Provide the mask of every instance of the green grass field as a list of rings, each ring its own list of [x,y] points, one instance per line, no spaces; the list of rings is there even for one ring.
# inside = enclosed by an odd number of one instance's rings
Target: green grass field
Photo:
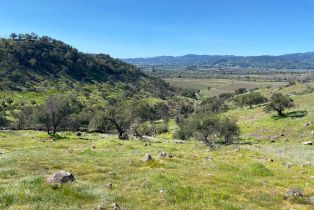
[[[236,90],[240,88],[254,89],[255,88],[264,88],[268,86],[275,87],[283,86],[287,83],[283,82],[271,82],[261,81],[255,82],[245,81],[226,79],[203,79],[183,78],[169,78],[171,79],[166,79],[166,81],[175,86],[187,88],[192,88],[200,90],[202,95],[209,96],[217,96],[222,93],[230,92],[234,92]],[[208,90],[208,87],[210,87],[210,90]]]
[[[281,156],[271,150],[260,149],[255,146],[242,146],[239,152],[234,151],[237,146],[229,146],[210,153],[205,146],[199,142],[189,141],[183,144],[176,144],[175,140],[153,139],[150,146],[144,146],[143,142],[137,140],[121,141],[112,136],[93,134],[83,134],[80,138],[71,133],[62,133],[64,138],[56,141],[50,140],[46,134],[40,132],[26,131],[1,131],[0,136],[0,147],[2,153],[0,157],[0,209],[92,209],[97,206],[109,207],[112,203],[116,202],[124,209],[269,209],[269,205],[274,209],[312,209],[301,200],[288,200],[283,196],[288,188],[301,188],[307,197],[314,195],[314,179],[309,178],[314,174],[313,167],[300,167],[301,162],[295,162],[295,166],[288,168],[281,163],[288,161],[293,161],[293,158]],[[59,170],[71,171],[77,180],[69,184],[64,184],[61,188],[53,189],[46,183],[46,178],[52,173]],[[173,154],[173,158],[158,159],[158,155],[161,150]],[[146,153],[150,153],[155,159],[148,163],[141,162]],[[273,158],[275,162],[268,162],[266,158]],[[204,160],[209,156],[213,161]],[[107,188],[111,182],[113,189]],[[117,175],[113,176],[109,172],[113,172]]]
[[[313,209],[313,205],[307,203],[306,198],[314,195],[314,147],[301,144],[305,141],[313,140],[314,120],[314,93],[305,93],[309,84],[299,84],[289,87],[279,88],[277,83],[273,88],[259,90],[268,97],[272,92],[280,91],[291,96],[296,103],[296,107],[286,111],[288,118],[278,118],[274,113],[263,113],[263,107],[250,108],[235,108],[223,114],[236,118],[241,129],[241,140],[234,145],[224,146],[217,150],[211,151],[201,142],[194,140],[185,141],[182,145],[172,138],[176,126],[172,120],[170,124],[170,132],[149,139],[150,145],[145,146],[143,141],[135,139],[128,141],[118,140],[116,136],[93,133],[84,133],[80,136],[70,132],[59,133],[62,137],[54,142],[45,132],[31,131],[0,131],[0,209],[94,209],[97,205],[109,210],[112,203],[118,203],[121,209],[254,209]],[[46,180],[49,175],[60,170],[64,170],[72,172],[76,179],[73,183],[64,184],[61,188],[54,189],[48,185]],[[285,197],[285,192],[292,187],[303,191],[305,198],[291,199]],[[147,163],[142,162],[143,158],[146,153],[152,154],[154,160]],[[173,158],[158,159],[159,152],[172,154]],[[271,136],[277,137],[275,144],[268,141]],[[293,163],[292,167],[285,166],[287,162]],[[211,162],[205,158],[212,158]],[[273,162],[268,161],[273,158]]]

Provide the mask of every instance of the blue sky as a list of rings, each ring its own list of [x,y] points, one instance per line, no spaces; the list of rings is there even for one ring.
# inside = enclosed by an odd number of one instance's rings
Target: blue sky
[[[256,55],[267,54],[275,55],[289,53],[314,51],[314,0],[26,0],[0,0],[0,35],[5,36],[13,32],[34,32],[40,35],[47,35],[68,43],[82,51],[96,53],[101,52],[110,54],[115,57],[125,58],[130,57],[145,57],[161,55],[210,54]]]

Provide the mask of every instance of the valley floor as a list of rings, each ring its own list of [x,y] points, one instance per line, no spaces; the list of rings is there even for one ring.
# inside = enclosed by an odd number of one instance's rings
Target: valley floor
[[[301,189],[306,197],[314,196],[314,169],[313,148],[300,144],[287,144],[283,143],[259,145],[251,144],[226,146],[216,151],[209,151],[201,142],[193,141],[180,142],[158,138],[151,139],[147,146],[140,140],[120,141],[114,136],[84,133],[79,137],[74,133],[62,133],[63,139],[52,141],[45,133],[32,131],[0,131],[0,209],[92,209],[98,206],[108,208],[113,203],[118,203],[121,209],[294,209],[314,209],[302,199],[289,199],[285,197],[286,191],[291,188]],[[48,185],[46,180],[49,175],[58,170],[64,170],[72,172],[76,179],[73,183],[65,184],[60,188],[54,189]],[[159,158],[160,151],[172,154],[173,158]],[[148,153],[155,159],[149,162],[143,162],[143,157]],[[293,154],[298,154],[304,151],[305,159],[296,158]],[[310,162],[312,166],[300,166],[306,162]],[[292,167],[287,167],[286,162],[293,162]]]

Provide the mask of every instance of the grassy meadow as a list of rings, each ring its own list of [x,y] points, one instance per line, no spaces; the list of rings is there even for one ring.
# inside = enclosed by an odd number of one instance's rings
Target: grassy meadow
[[[175,140],[151,139],[150,145],[144,146],[143,142],[138,140],[122,141],[113,136],[94,134],[84,134],[78,138],[74,133],[62,133],[63,138],[53,142],[45,133],[29,131],[2,131],[0,137],[1,154],[0,159],[0,209],[57,209],[88,209],[92,209],[98,206],[108,207],[115,202],[119,204],[122,209],[269,209],[269,205],[274,209],[312,209],[303,200],[289,200],[284,197],[286,190],[291,187],[302,189],[306,196],[314,195],[314,179],[309,177],[314,175],[314,167],[302,167],[301,162],[294,162],[295,166],[289,168],[282,164],[286,161],[295,161],[290,157],[282,157],[272,150],[260,149],[256,146],[240,146],[240,151],[234,151],[238,146],[233,145],[214,151],[208,151],[202,143],[194,141],[188,141],[178,145]],[[50,188],[45,179],[52,173],[59,170],[65,170],[70,171],[75,175],[76,181],[56,189]],[[172,154],[173,158],[158,159],[158,154],[162,151]],[[141,162],[146,153],[150,153],[155,160],[147,163]],[[275,162],[268,162],[267,158],[273,158]]]
[[[291,188],[301,189],[306,198],[314,195],[314,147],[303,145],[304,141],[313,140],[314,120],[314,93],[306,93],[309,84],[301,84],[285,87],[275,83],[272,88],[261,88],[261,92],[268,96],[278,91],[288,94],[295,100],[296,107],[286,111],[287,117],[279,118],[273,113],[263,113],[263,106],[250,109],[245,107],[232,109],[225,114],[236,118],[241,130],[241,139],[235,145],[223,146],[217,150],[211,151],[201,142],[194,140],[180,142],[171,137],[177,128],[173,121],[170,122],[170,132],[146,140],[146,143],[140,140],[120,141],[116,136],[94,133],[84,133],[80,136],[72,132],[62,132],[57,140],[51,139],[46,133],[37,131],[0,131],[0,209],[102,209],[111,209],[112,203],[117,203],[123,209],[263,209],[289,209],[308,210],[313,209],[313,205],[308,204],[305,199],[291,199],[285,197],[286,191]],[[56,190],[49,186],[46,180],[52,173],[61,170],[71,171],[76,179],[73,183],[65,184]],[[219,90],[229,87],[231,92],[235,85],[237,89],[243,81],[228,84],[228,81],[205,81],[199,87],[203,86],[205,92],[208,85]],[[144,154],[152,154],[154,161],[143,162]],[[161,152],[174,155],[173,157],[159,158]],[[270,143],[270,138],[275,139],[275,143]],[[293,166],[286,166],[289,161]],[[28,97],[26,93],[20,98]]]
[[[217,96],[222,93],[233,92],[238,89],[240,88],[253,89],[257,88],[276,87],[283,86],[287,83],[283,82],[279,82],[259,81],[245,81],[229,79],[203,79],[183,78],[168,78],[170,79],[165,79],[166,81],[175,86],[185,88],[191,88],[200,90],[202,95],[209,96]],[[208,90],[208,87],[210,87],[210,90]]]

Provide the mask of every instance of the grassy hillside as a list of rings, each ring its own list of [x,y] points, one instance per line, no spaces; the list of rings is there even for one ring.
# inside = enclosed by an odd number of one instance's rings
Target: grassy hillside
[[[211,151],[201,142],[193,140],[185,141],[181,143],[171,138],[176,128],[174,121],[170,121],[169,132],[149,139],[148,143],[139,140],[121,141],[114,136],[94,133],[83,133],[81,137],[72,132],[60,133],[61,137],[54,142],[46,133],[31,131],[0,131],[0,184],[0,209],[53,209],[57,206],[61,209],[92,209],[98,206],[110,209],[112,203],[118,203],[122,209],[270,209],[301,209],[309,210],[314,208],[306,201],[309,197],[314,196],[314,157],[314,151],[313,146],[306,146],[301,143],[314,138],[311,132],[314,128],[313,93],[307,92],[312,84],[298,84],[282,88],[260,89],[262,93],[268,96],[278,91],[288,94],[293,98],[297,106],[292,109],[286,111],[288,118],[278,118],[275,114],[263,113],[263,106],[252,109],[246,108],[235,108],[224,114],[237,118],[241,131],[241,138],[239,144],[224,146],[217,150]],[[54,172],[59,170],[72,171],[77,181],[53,190],[46,182],[46,178]],[[287,190],[293,188],[301,190],[304,194],[304,198],[287,198],[285,194]],[[142,161],[145,154],[151,154],[155,160],[146,163]],[[158,158],[161,152],[172,154],[172,158]],[[271,136],[275,136],[275,143],[270,143]]]
[[[209,148],[202,142],[192,138],[186,141],[179,141],[173,138],[177,130],[184,128],[175,114],[179,113],[183,116],[194,112],[196,117],[214,114],[203,109],[196,110],[201,101],[181,97],[171,98],[177,90],[161,80],[145,75],[135,67],[105,55],[84,54],[61,42],[47,37],[38,37],[33,34],[14,37],[0,40],[0,99],[3,116],[13,122],[17,113],[25,107],[30,106],[35,113],[40,112],[38,108],[51,94],[63,94],[61,98],[67,96],[74,95],[79,105],[88,109],[79,109],[63,121],[72,125],[74,117],[87,112],[94,118],[102,114],[116,124],[120,121],[126,124],[125,131],[130,133],[133,125],[149,123],[152,137],[132,138],[128,141],[121,141],[114,135],[105,134],[98,131],[110,133],[116,131],[111,128],[100,130],[89,130],[93,118],[85,117],[88,122],[87,129],[79,130],[92,132],[61,132],[71,130],[60,129],[57,136],[38,131],[26,131],[0,130],[0,209],[111,209],[112,203],[117,203],[123,209],[270,209],[314,209],[308,199],[314,196],[314,146],[302,144],[305,141],[312,141],[314,128],[314,83],[295,83],[251,82],[224,80],[171,80],[179,86],[200,89],[202,95],[215,95],[226,92],[232,92],[241,87],[250,89],[255,88],[269,98],[273,93],[280,92],[288,95],[294,100],[296,107],[285,111],[285,116],[278,116],[273,113],[264,113],[264,104],[251,109],[246,107],[240,108],[231,100],[226,100],[231,110],[224,112],[215,112],[216,116],[225,115],[236,119],[240,129],[240,138],[232,145],[217,143],[218,149]],[[77,179],[72,183],[63,184],[60,188],[52,188],[47,182],[47,178],[53,173],[60,170],[70,171]],[[304,193],[303,197],[288,198],[285,194],[288,189],[299,189]],[[137,120],[129,118],[134,112],[146,110],[155,114],[156,118],[134,115]],[[156,108],[149,108],[150,104],[171,99]],[[153,161],[143,162],[145,154],[152,154]],[[34,120],[35,127],[21,127],[25,129],[38,129],[39,121]],[[21,111],[24,115],[22,119],[32,119],[30,113]],[[140,104],[145,104],[138,109],[127,109]],[[209,138],[219,137],[220,133],[214,132]],[[228,126],[220,121],[216,121],[212,124]],[[164,151],[169,155],[163,158],[158,156]],[[194,92],[186,91],[187,95],[193,96]],[[99,122],[106,126],[109,120]],[[223,127],[211,126],[217,131]],[[14,126],[4,128],[22,129]],[[104,109],[97,109],[97,105],[101,105]],[[188,124],[195,121],[181,121]],[[118,116],[116,122],[112,116]],[[232,128],[233,122],[226,128]],[[72,104],[67,103],[67,109]]]
[[[213,152],[208,152],[206,147],[199,142],[189,141],[178,145],[175,140],[152,139],[150,145],[144,146],[143,142],[137,140],[122,142],[111,136],[94,134],[83,134],[80,138],[71,133],[63,133],[64,139],[52,142],[45,133],[21,131],[17,132],[2,132],[0,134],[0,146],[1,150],[0,163],[1,167],[0,172],[0,209],[55,209],[57,205],[59,209],[92,209],[97,206],[108,207],[115,202],[119,204],[122,209],[269,209],[269,205],[274,209],[312,209],[310,205],[306,204],[303,199],[297,200],[290,200],[284,197],[287,188],[300,188],[306,196],[314,196],[314,179],[309,178],[314,174],[314,167],[301,167],[298,161],[291,169],[281,163],[291,161],[291,157],[280,157],[273,153],[264,152],[256,147],[241,146],[239,153],[235,151],[236,146],[229,146]],[[57,189],[52,189],[46,182],[46,178],[52,173],[61,169],[71,171],[77,180],[70,184],[66,184]],[[158,154],[162,151],[172,154],[173,158],[158,159]],[[147,163],[141,162],[146,153],[152,154],[154,160]],[[268,162],[267,158],[273,158],[275,162]]]
[[[60,91],[77,89],[83,91],[82,86],[86,85],[89,92],[91,92],[98,88],[111,91],[111,89],[118,88],[122,91],[128,89],[134,92],[143,92],[155,97],[166,97],[170,95],[172,90],[170,86],[162,80],[148,76],[141,71],[136,67],[104,54],[88,54],[80,52],[76,49],[62,42],[46,36],[39,37],[35,34],[19,34],[8,39],[0,38],[0,88],[3,92],[4,90],[17,91],[28,91],[37,92],[55,89]]]
[[[269,96],[275,92],[281,92],[291,96],[295,103],[295,107],[286,111],[286,117],[278,117],[275,113],[271,114],[263,112],[263,106],[252,109],[244,108],[240,108],[229,111],[227,114],[231,116],[236,117],[241,128],[243,137],[258,140],[267,140],[274,136],[280,142],[300,142],[313,139],[312,131],[314,130],[314,126],[313,122],[314,116],[314,103],[313,99],[314,93],[310,91],[314,85],[313,83],[303,84],[297,84],[289,87],[268,89],[262,89],[261,91],[264,95]]]

